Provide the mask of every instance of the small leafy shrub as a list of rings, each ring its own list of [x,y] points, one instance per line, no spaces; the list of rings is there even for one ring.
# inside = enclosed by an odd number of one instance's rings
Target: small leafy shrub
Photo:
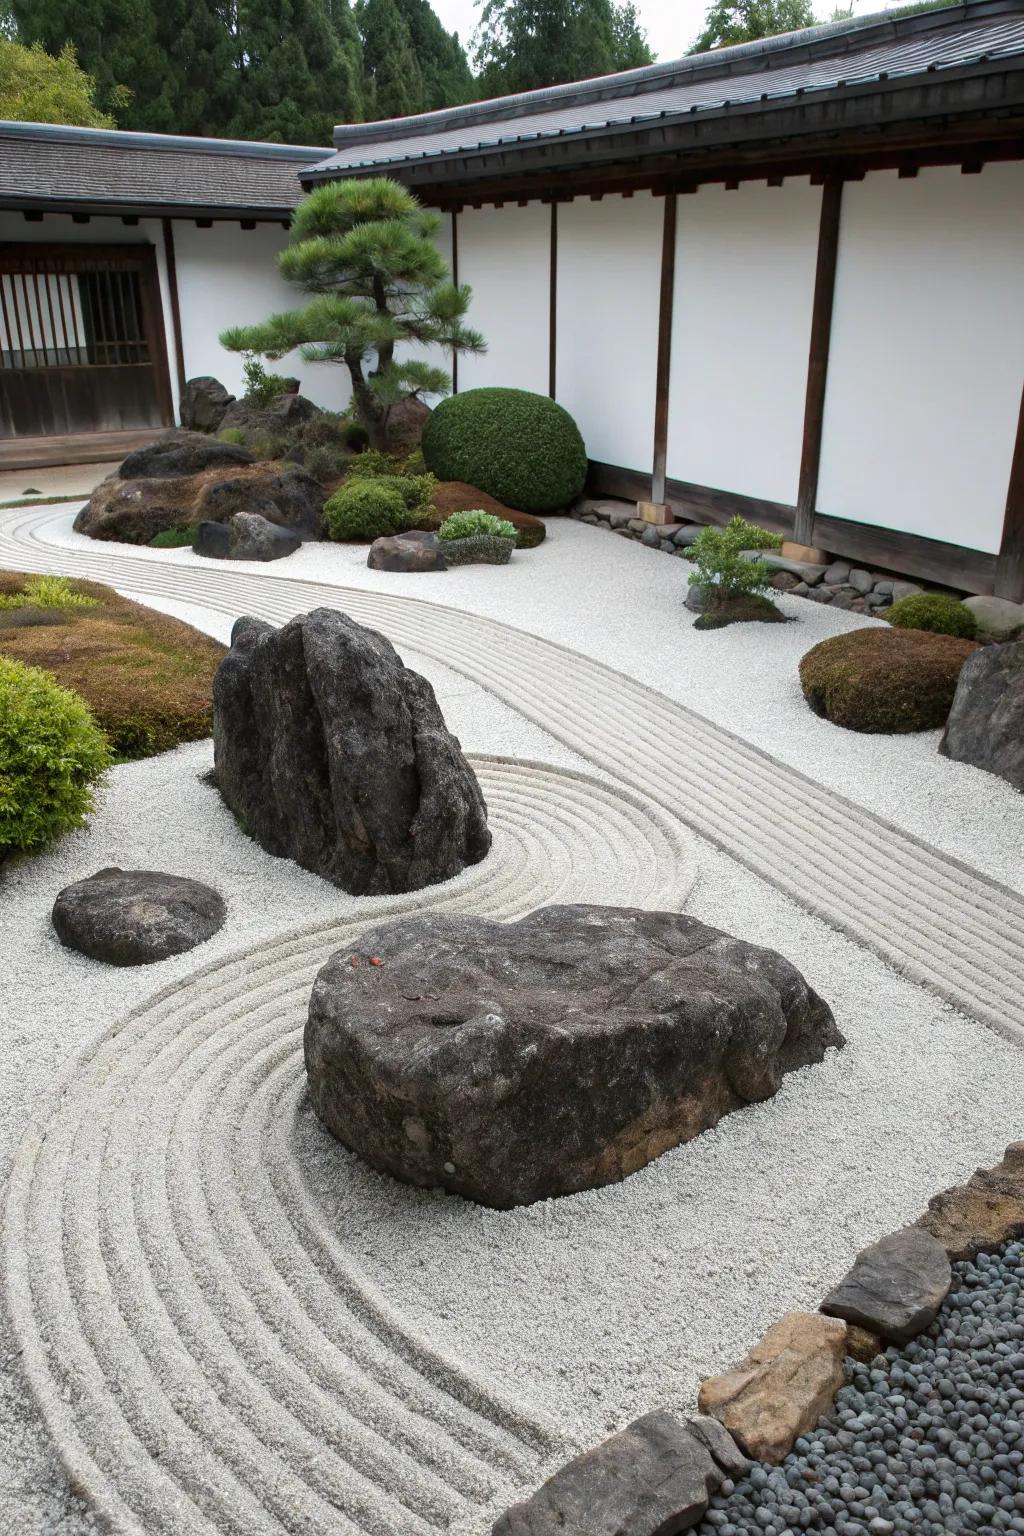
[[[692,558],[697,568],[689,575],[689,582],[716,592],[718,607],[730,599],[763,594],[770,585],[770,570],[764,561],[742,559],[742,551],[778,549],[783,541],[781,537],[751,524],[737,514],[723,528],[705,527],[690,547]]]
[[[415,520],[411,515],[405,497],[392,484],[377,480],[356,480],[345,484],[327,500],[324,509],[324,521],[330,539],[339,541],[348,540],[369,541],[409,529]]]
[[[367,448],[358,454],[349,467],[349,479],[372,479],[397,477],[403,475],[404,461],[400,456],[389,454],[376,448]]]
[[[449,541],[464,538],[485,536],[509,539],[517,543],[519,539],[518,531],[511,522],[482,510],[468,510],[450,515],[437,530],[440,539]]]
[[[464,481],[483,490],[510,507],[529,512],[549,512],[567,507],[583,489],[587,466],[586,451],[581,434],[569,413],[548,397],[517,389],[485,388],[468,391],[441,401],[428,418],[423,431],[422,450],[427,468],[441,480]]]
[[[885,615],[889,623],[897,627],[953,636],[965,639],[974,639],[977,634],[977,623],[974,613],[956,598],[937,593],[920,593],[903,598],[893,604]]]
[[[242,370],[245,388],[244,392],[246,400],[258,407],[266,407],[281,394],[288,392],[289,381],[283,377],[269,373],[255,355],[250,354],[245,357]]]
[[[800,662],[800,682],[811,710],[844,728],[870,733],[906,733],[942,727],[951,708],[961,667],[978,646],[968,640],[914,629],[901,630],[872,627],[835,636],[813,647]]]
[[[111,761],[110,746],[84,701],[43,671],[0,656],[0,859],[13,852],[40,850],[66,832],[83,826],[93,806],[92,790]]]
[[[62,577],[43,575],[27,579],[21,592],[0,594],[0,609],[35,608],[57,610],[69,610],[93,608],[97,606],[97,600],[77,591],[67,579]]]
[[[422,518],[431,507],[436,481],[432,474],[413,476],[400,475],[390,476],[382,476],[372,482],[395,490],[403,499],[405,505],[414,520]]]
[[[543,542],[546,536],[546,526],[542,519],[531,514],[510,508],[478,488],[459,481],[437,482],[432,493],[430,512],[416,525],[426,531],[436,531],[449,516],[457,512],[484,510],[503,520],[511,522],[519,534],[518,549],[531,549]]]
[[[149,542],[149,547],[156,548],[168,548],[191,547],[194,543],[197,530],[196,525],[180,525],[160,531]]]

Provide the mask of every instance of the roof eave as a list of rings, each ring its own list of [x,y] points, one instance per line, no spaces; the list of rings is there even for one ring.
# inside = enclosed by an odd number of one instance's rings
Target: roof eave
[[[95,217],[166,218],[191,221],[198,220],[261,222],[266,223],[290,222],[294,214],[294,205],[264,206],[213,204],[194,204],[141,201],[137,199],[76,199],[61,195],[18,195],[0,195],[0,210],[8,212],[35,212]]]

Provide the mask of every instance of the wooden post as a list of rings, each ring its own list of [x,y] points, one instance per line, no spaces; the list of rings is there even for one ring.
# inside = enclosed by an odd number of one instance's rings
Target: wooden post
[[[674,294],[677,210],[676,193],[665,194],[661,263],[658,343],[657,347],[654,443],[651,502],[657,505],[665,504],[669,397]]]
[[[822,191],[815,284],[813,300],[803,434],[797,504],[793,534],[793,543],[808,546],[812,545],[819,473],[823,419],[831,330],[842,193],[842,180],[832,177],[825,181]]]
[[[452,270],[452,282],[457,286],[459,281],[458,270],[458,241],[457,212],[453,209],[451,213]],[[452,389],[453,395],[458,393],[458,354],[453,351],[452,364]]]
[[[1024,390],[1022,398],[1008,489],[1000,551],[997,560],[994,587],[994,595],[1019,603],[1024,602]]]
[[[171,309],[176,370],[179,394],[179,419],[181,402],[184,396],[186,381],[186,373],[184,356],[174,241],[172,223],[169,218],[162,218],[163,240]]]
[[[549,397],[556,399],[557,375],[557,258],[558,236],[558,201],[552,201],[550,207],[549,298]]]

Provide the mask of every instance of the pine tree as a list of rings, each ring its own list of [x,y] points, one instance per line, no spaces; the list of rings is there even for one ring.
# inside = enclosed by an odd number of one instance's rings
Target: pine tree
[[[564,82],[594,77],[654,61],[639,25],[633,5],[612,0],[485,0],[474,44],[480,83],[486,95],[508,94]]]
[[[706,15],[704,29],[690,49],[690,53],[698,53],[798,30],[815,25],[816,20],[808,0],[714,0]]]
[[[357,121],[362,118],[361,65],[358,36],[351,13],[341,0],[327,0],[238,0],[237,16],[238,44],[242,62],[236,105],[228,129],[231,136],[268,141],[329,145],[334,124],[345,121]]]
[[[311,296],[303,309],[273,316],[262,324],[230,329],[219,337],[224,348],[278,359],[299,346],[305,361],[331,363],[348,369],[354,408],[373,445],[385,448],[390,410],[402,400],[425,394],[445,394],[452,387],[449,373],[431,364],[398,355],[404,344],[441,346],[454,353],[483,350],[483,339],[464,323],[471,295],[469,288],[452,284],[436,243],[441,218],[423,209],[411,192],[387,178],[334,182],[320,185],[299,204],[293,220],[290,241],[278,260],[282,276]]]

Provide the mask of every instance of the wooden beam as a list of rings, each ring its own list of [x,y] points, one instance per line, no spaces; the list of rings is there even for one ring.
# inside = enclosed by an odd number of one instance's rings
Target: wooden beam
[[[451,270],[453,283],[457,286],[459,281],[458,266],[458,234],[457,213],[454,209],[450,214],[451,226],[452,258]],[[458,393],[458,354],[453,352],[452,363],[452,389],[453,395]]]
[[[179,393],[179,403],[183,397],[186,383],[186,371],[185,367],[174,239],[172,221],[167,218],[161,220],[172,320],[175,364]]]
[[[657,503],[665,502],[669,400],[676,250],[677,203],[675,193],[667,193],[664,202],[660,286],[659,317],[656,369],[656,390],[651,501]]]
[[[833,306],[842,194],[842,181],[833,177],[823,185],[819,225],[817,259],[812,312],[797,508],[793,532],[794,542],[809,546],[813,540],[820,462],[822,432]]]
[[[1009,481],[1000,551],[997,559],[994,588],[995,595],[1016,602],[1024,602],[1024,389],[1022,397]]]
[[[558,241],[558,201],[552,201],[550,208],[549,290],[549,381],[548,392],[551,399],[556,399],[557,379],[557,263]]]

